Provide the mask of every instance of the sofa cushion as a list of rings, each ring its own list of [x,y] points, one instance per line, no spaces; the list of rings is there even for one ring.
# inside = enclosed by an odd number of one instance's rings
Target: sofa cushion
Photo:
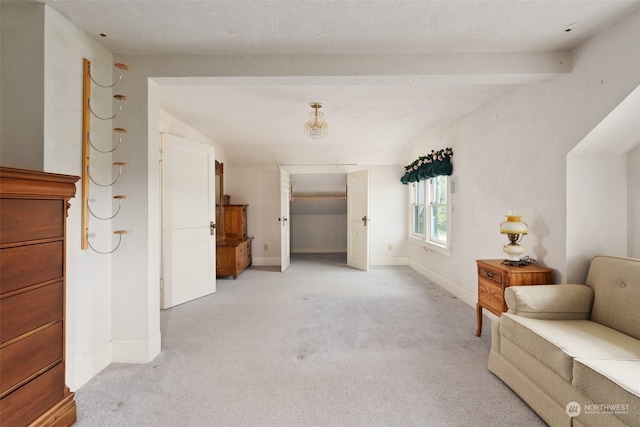
[[[593,290],[589,286],[573,284],[557,284],[555,285],[521,286],[512,286],[505,289],[505,299],[509,313],[521,316],[541,319],[558,320],[588,320],[591,312],[593,297]]]
[[[573,359],[577,357],[628,360],[640,360],[640,341],[600,324],[587,320],[545,320],[529,318],[503,313],[500,323],[500,333],[536,358],[569,382],[573,380]]]
[[[640,260],[602,256],[596,256],[592,260],[586,282],[594,291],[594,301],[590,320],[612,328],[640,340],[640,310],[638,310],[638,301],[640,301]]]
[[[586,413],[591,413],[595,415],[605,412],[611,412],[630,425],[640,425],[640,360],[616,360],[579,358],[574,361],[573,385],[602,406],[587,406],[581,409]]]

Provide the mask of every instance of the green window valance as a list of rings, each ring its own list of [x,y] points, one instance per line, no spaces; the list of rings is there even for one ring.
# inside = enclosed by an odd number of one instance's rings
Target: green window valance
[[[432,150],[428,155],[420,157],[411,164],[406,166],[405,167],[405,173],[401,180],[402,184],[407,184],[411,182],[415,182],[443,175],[451,175],[453,170],[451,162],[451,158],[453,155],[453,151],[450,147],[437,151]]]

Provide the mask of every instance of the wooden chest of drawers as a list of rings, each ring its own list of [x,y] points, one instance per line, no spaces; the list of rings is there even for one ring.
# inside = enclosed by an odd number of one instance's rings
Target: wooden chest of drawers
[[[0,423],[3,427],[32,425],[69,426],[76,421],[76,407],[72,394],[65,385],[65,256],[66,216],[69,198],[74,197],[76,177],[0,167]]]
[[[552,283],[552,270],[547,268],[531,264],[524,266],[511,266],[502,264],[502,260],[498,259],[496,260],[477,260],[478,280],[478,301],[476,305],[477,323],[477,328],[476,335],[480,337],[482,329],[482,308],[486,309],[495,315],[499,316],[508,309],[504,299],[504,292],[507,287],[512,286],[538,285]]]
[[[250,266],[252,262],[251,247],[251,242],[252,238],[248,238],[243,240],[226,240],[222,243],[218,243],[216,250],[216,275],[221,277],[231,275],[235,278],[243,271]]]

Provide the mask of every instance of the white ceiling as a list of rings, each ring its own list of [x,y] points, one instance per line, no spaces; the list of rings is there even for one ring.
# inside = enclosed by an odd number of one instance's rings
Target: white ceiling
[[[430,133],[448,125],[517,84],[525,84],[546,78],[543,53],[569,50],[640,7],[640,1],[524,0],[375,1],[315,0],[283,1],[206,0],[184,1],[43,0],[113,53],[156,55],[313,55],[336,62],[336,55],[349,55],[344,61],[362,58],[361,69],[370,66],[365,76],[310,78],[247,77],[234,79],[197,78],[161,80],[161,107],[222,146],[231,164],[323,164],[340,163],[405,164],[413,160],[406,155]],[[429,59],[457,53],[456,61],[467,65],[449,68],[437,78],[414,75],[389,76],[389,72],[377,73],[373,55],[429,55]],[[322,101],[330,135],[316,142],[301,135],[312,101]],[[512,73],[493,73],[485,79],[460,72],[493,61],[500,64],[504,55],[522,54],[522,70]]]

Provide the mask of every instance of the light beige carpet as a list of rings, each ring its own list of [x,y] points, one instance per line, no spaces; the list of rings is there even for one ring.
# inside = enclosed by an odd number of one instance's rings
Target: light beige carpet
[[[78,426],[270,426],[278,427],[323,426],[541,426],[545,425],[524,402],[486,369],[490,343],[490,322],[486,319],[482,338],[475,337],[475,311],[471,308],[408,267],[373,267],[369,273],[353,270],[342,263],[342,256],[296,256],[285,274],[270,268],[250,268],[236,279],[218,279],[218,293],[162,312],[162,352],[152,363],[141,365],[112,364],[77,392]]]

